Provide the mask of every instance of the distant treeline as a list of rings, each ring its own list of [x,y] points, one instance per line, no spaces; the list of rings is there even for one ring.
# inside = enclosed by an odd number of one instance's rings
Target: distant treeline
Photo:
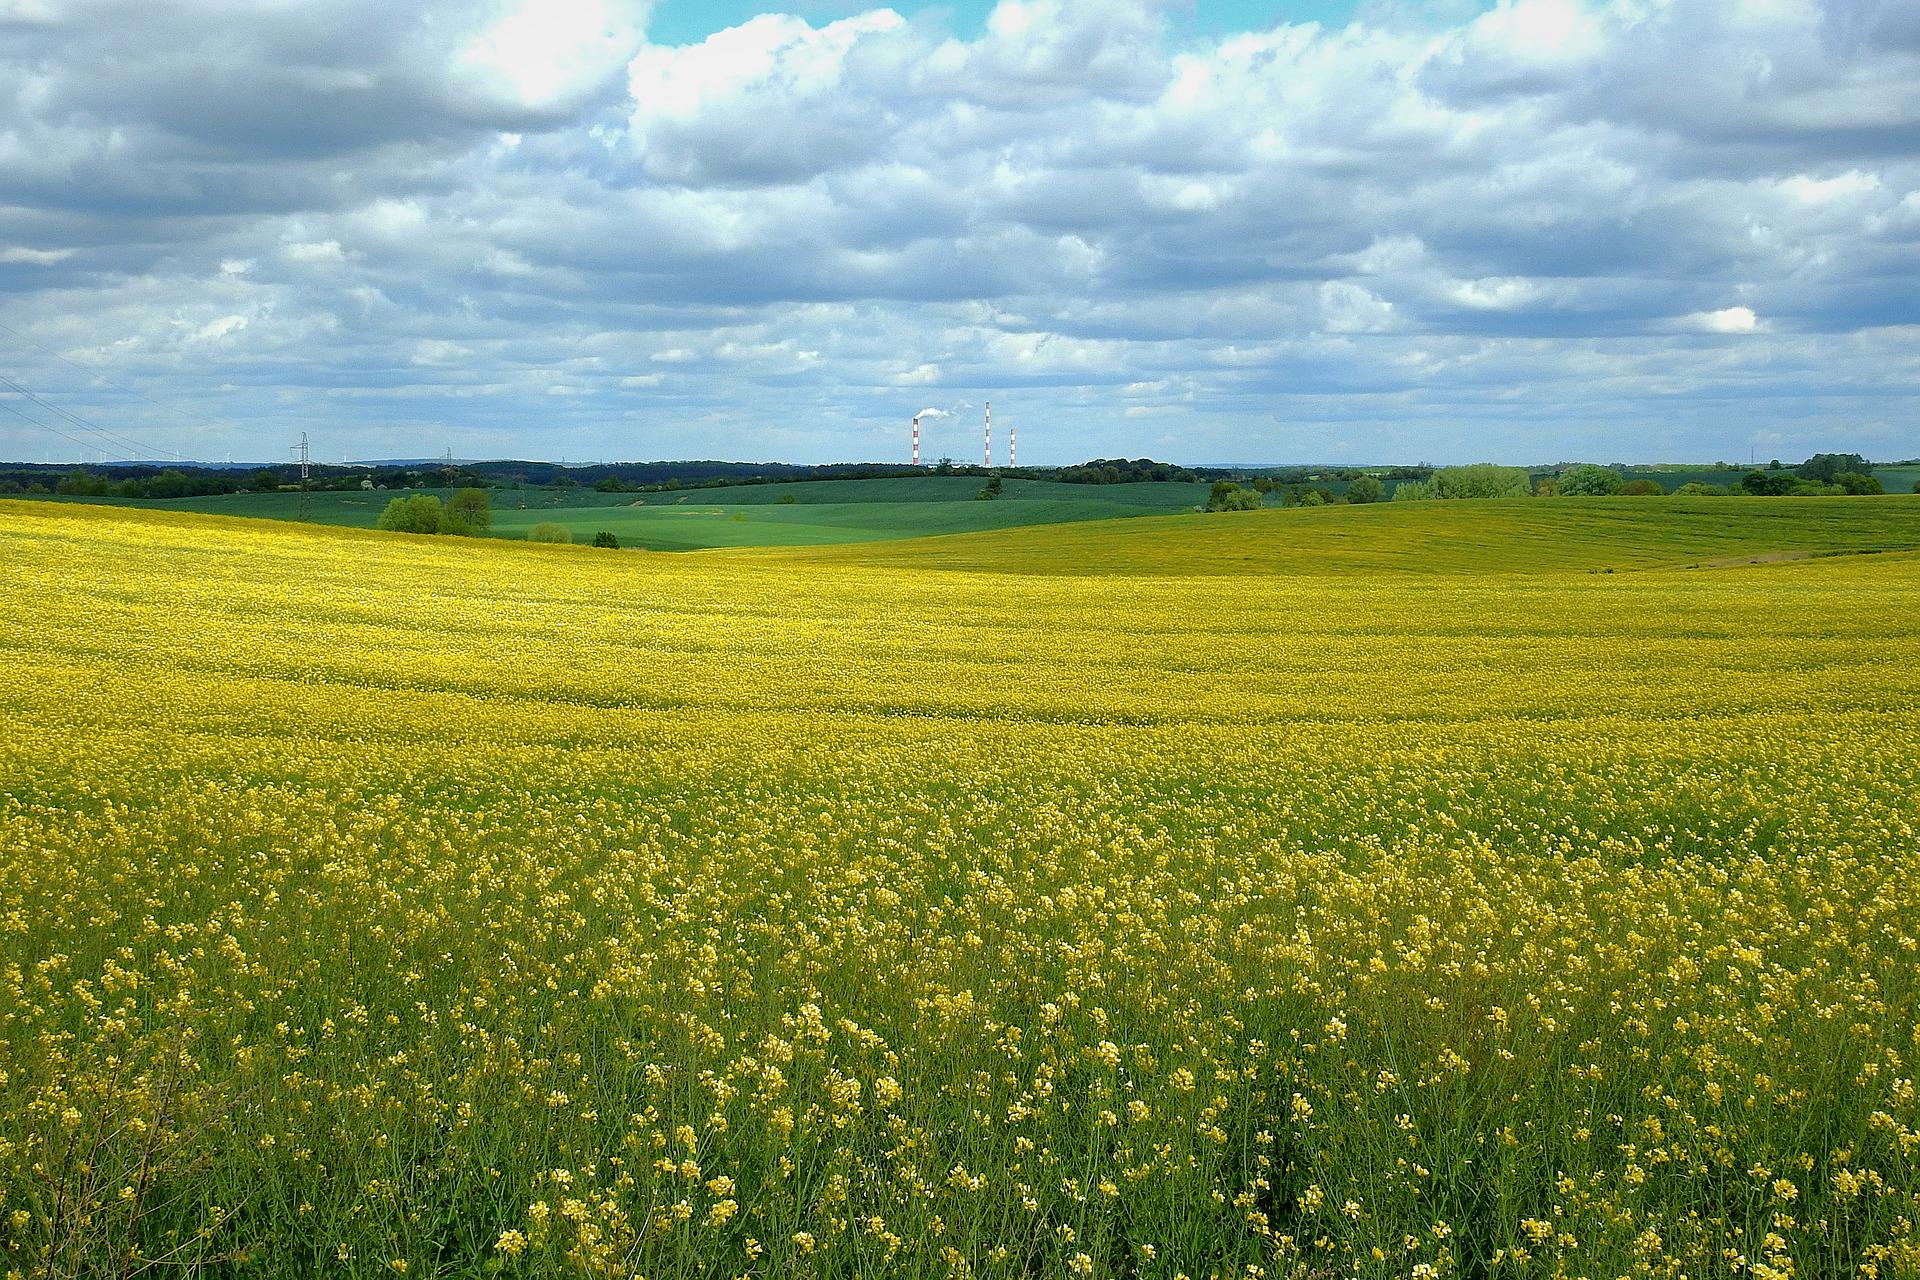
[[[525,461],[314,465],[307,487],[315,491],[546,487],[590,487],[603,492],[652,492],[815,481],[891,479],[924,475],[994,477],[1092,485],[1231,481],[1280,498],[1287,505],[1390,498],[1660,493],[1778,495],[1878,492],[1872,464],[1861,455],[1827,453],[1790,467],[1775,458],[1763,468],[1720,462],[1689,468],[1623,464],[1564,463],[1544,468],[1396,466],[1189,467],[1150,459],[1099,459],[1061,467],[985,467],[944,458],[929,466],[877,463],[807,465],[704,460],[571,465]],[[276,492],[301,488],[298,465],[282,464],[253,468],[187,463],[161,468],[137,462],[76,465],[0,464],[0,493],[143,499],[176,499],[245,492]],[[1379,498],[1349,494],[1358,481],[1366,496],[1380,485]]]
[[[984,467],[946,459],[929,466],[870,463],[823,464],[741,463],[709,460],[571,465],[523,461],[460,462],[441,464],[314,465],[306,487],[318,492],[365,489],[563,487],[580,486],[607,492],[642,492],[813,481],[888,479],[923,475],[994,476],[1083,484],[1186,482],[1249,474],[1245,469],[1191,467],[1145,459],[1098,459],[1069,467]],[[75,465],[16,464],[0,467],[0,494],[60,494],[69,496],[165,499],[300,488],[297,465],[275,465],[251,469],[188,463],[162,469],[137,462]]]

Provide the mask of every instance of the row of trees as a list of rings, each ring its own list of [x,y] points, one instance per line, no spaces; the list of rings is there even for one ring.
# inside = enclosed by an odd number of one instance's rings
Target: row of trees
[[[1761,496],[1875,495],[1886,492],[1881,481],[1871,474],[1871,464],[1858,454],[1818,454],[1790,472],[1781,469],[1751,470],[1732,486],[1693,481],[1679,486],[1674,493],[1684,496],[1722,496],[1733,493]],[[1593,464],[1577,464],[1541,481],[1541,493],[1570,497],[1651,494],[1666,492],[1657,482],[1647,479],[1628,480],[1613,469]]]

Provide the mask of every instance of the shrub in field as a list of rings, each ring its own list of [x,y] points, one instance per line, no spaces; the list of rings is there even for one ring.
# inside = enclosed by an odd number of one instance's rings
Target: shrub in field
[[[1852,471],[1837,472],[1832,482],[1850,495],[1858,496],[1883,494],[1885,490],[1881,481],[1870,475]]]
[[[440,499],[428,493],[390,499],[380,516],[376,527],[388,531],[431,534],[440,532],[443,511]]]
[[[610,531],[602,530],[595,534],[592,545],[597,548],[619,549],[620,544],[616,535]]]
[[[1617,491],[1620,496],[1664,496],[1666,491],[1657,481],[1646,478],[1640,478],[1623,483]]]
[[[1532,496],[1531,478],[1524,469],[1483,463],[1441,468],[1435,471],[1431,483],[1433,497],[1444,499],[1503,498]]]
[[[1816,484],[1825,485],[1836,484],[1841,473],[1870,474],[1872,465],[1862,456],[1856,453],[1820,453],[1814,455],[1795,469],[1797,475]]]
[[[466,532],[483,532],[491,527],[493,514],[490,495],[483,489],[469,487],[458,490],[447,502],[446,509],[455,515],[458,521],[466,527]]]
[[[1349,483],[1346,495],[1351,504],[1368,504],[1379,502],[1383,496],[1383,486],[1379,478],[1369,474],[1362,474]]]
[[[1210,512],[1258,510],[1263,504],[1262,496],[1255,490],[1243,487],[1233,482],[1221,480],[1213,483],[1205,509]]]
[[[1745,493],[1757,496],[1781,496],[1791,494],[1803,484],[1800,478],[1788,472],[1752,470],[1739,481],[1739,489]]]
[[[1430,482],[1422,481],[1403,481],[1396,486],[1392,493],[1392,501],[1426,501],[1437,497]]]
[[[1724,486],[1695,481],[1680,485],[1675,491],[1675,496],[1704,496],[1711,497],[1726,496],[1729,490]]]
[[[571,530],[564,524],[556,522],[540,522],[529,528],[527,539],[532,542],[556,544],[572,544]]]
[[[1606,496],[1621,492],[1623,484],[1622,477],[1613,469],[1593,464],[1577,464],[1562,471],[1556,479],[1555,492],[1556,496]]]

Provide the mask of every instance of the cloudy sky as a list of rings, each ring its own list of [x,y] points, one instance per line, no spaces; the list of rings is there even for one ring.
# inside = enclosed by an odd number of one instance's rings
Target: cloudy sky
[[[1920,10],[1914,0],[977,0],[938,5],[732,0],[0,0],[0,457],[59,461],[95,449],[210,458],[279,458],[304,429],[321,457],[904,459],[908,418],[930,406],[927,454],[977,458],[979,404],[1019,430],[1022,462],[1147,455],[1191,462],[1744,459],[1843,448],[1885,459],[1920,455]]]

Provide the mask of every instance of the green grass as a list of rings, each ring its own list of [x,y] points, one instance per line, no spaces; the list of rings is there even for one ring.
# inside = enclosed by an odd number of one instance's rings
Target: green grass
[[[1004,528],[1190,511],[1205,502],[1208,486],[1201,484],[1147,483],[1100,486],[1008,479],[996,501],[974,500],[984,482],[979,476],[927,476],[734,486],[638,494],[555,487],[492,490],[496,537],[523,538],[535,523],[565,524],[577,541],[589,541],[599,531],[613,532],[625,546],[676,551],[742,546],[798,546],[897,539]],[[56,499],[131,507],[282,520],[301,519],[301,494],[286,492],[220,495],[161,501],[118,499]],[[308,494],[313,523],[373,528],[394,491],[351,491]],[[447,499],[450,488],[416,491]]]
[[[1706,565],[1731,558],[1920,549],[1920,497],[1890,496],[1881,498],[1607,499],[1397,503],[1204,515],[1178,521],[1099,522],[1052,529],[1010,529],[948,539],[832,549],[812,554],[843,562],[983,572],[1109,574],[1155,576],[1466,572],[1621,571]]]

